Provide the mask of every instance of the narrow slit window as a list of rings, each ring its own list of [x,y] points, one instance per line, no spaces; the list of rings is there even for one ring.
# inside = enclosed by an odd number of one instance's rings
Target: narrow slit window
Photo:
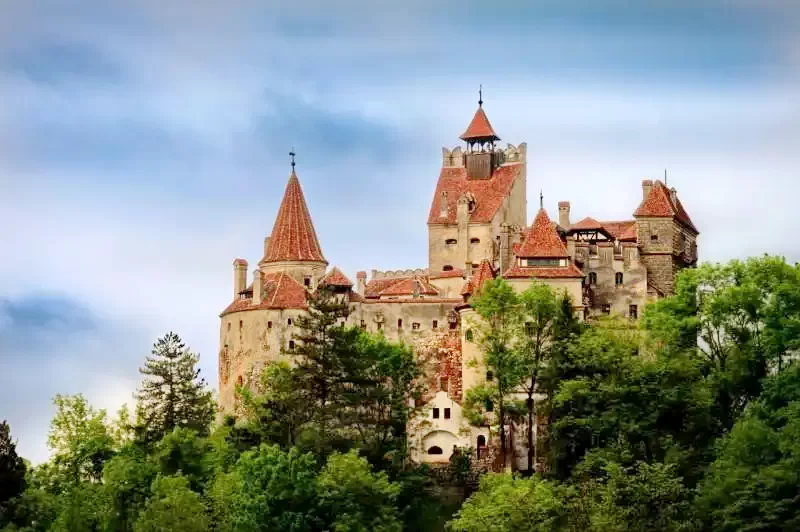
[[[397,322],[397,326],[398,328],[402,328],[403,324],[403,320],[402,319],[398,319]]]
[[[434,419],[438,419],[440,416],[440,412],[439,408],[433,408],[432,411],[432,415]]]
[[[438,320],[433,320],[432,323],[432,328],[434,329],[438,329]]]
[[[451,415],[451,409],[449,408],[445,408],[444,411],[444,419],[450,419]]]
[[[623,285],[623,273],[618,271],[615,275],[615,286],[619,286]]]

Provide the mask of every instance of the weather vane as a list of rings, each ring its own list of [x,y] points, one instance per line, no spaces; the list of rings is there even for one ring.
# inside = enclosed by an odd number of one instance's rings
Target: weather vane
[[[295,154],[294,147],[292,147],[290,152],[289,153],[290,157],[291,155],[291,165],[293,172],[296,164],[295,161],[296,152]]]
[[[483,101],[482,98],[482,84],[480,84],[479,87],[479,102],[478,100],[479,106],[482,106]]]
[[[543,192],[540,188],[540,208],[544,209],[543,208]]]

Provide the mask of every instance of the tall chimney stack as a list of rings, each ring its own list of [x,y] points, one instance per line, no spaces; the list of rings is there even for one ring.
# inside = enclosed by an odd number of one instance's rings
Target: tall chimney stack
[[[360,271],[356,273],[357,282],[356,291],[359,295],[363,296],[365,295],[367,274],[366,271]]]
[[[258,268],[253,271],[253,290],[252,305],[260,305],[262,297],[262,281],[261,272]]]
[[[559,219],[559,224],[564,230],[569,230],[571,225],[570,218],[570,201],[558,201]]]
[[[245,259],[238,258],[233,261],[234,285],[234,299],[238,299],[239,295],[246,287],[246,282],[248,263]]]
[[[642,181],[643,200],[646,200],[649,195],[653,185],[653,181],[648,179]]]

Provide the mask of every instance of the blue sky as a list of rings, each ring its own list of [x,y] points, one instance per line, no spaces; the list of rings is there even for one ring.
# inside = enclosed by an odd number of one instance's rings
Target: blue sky
[[[662,177],[664,167],[701,232],[700,259],[716,261],[768,252],[800,261],[800,221],[794,193],[800,170],[800,9],[794,1],[572,1],[562,2],[298,1],[293,2],[185,0],[128,2],[19,0],[4,3],[0,20],[0,355],[0,418],[8,418],[23,454],[37,462],[47,457],[45,442],[53,394],[85,392],[95,405],[113,410],[131,399],[139,366],[157,336],[174,329],[200,354],[203,373],[215,385],[219,311],[230,301],[233,257],[257,261],[263,238],[270,230],[288,174],[288,150],[297,149],[299,174],[326,257],[352,276],[358,269],[424,267],[427,259],[426,218],[444,146],[453,146],[475,110],[478,84],[483,84],[486,111],[503,141],[529,143],[528,200],[534,206],[540,189],[552,214],[558,200],[571,200],[574,218],[625,219],[636,209],[642,178]]]

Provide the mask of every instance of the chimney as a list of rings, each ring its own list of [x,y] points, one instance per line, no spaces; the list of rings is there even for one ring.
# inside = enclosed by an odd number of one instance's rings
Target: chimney
[[[238,258],[233,261],[234,285],[234,299],[238,299],[240,294],[246,287],[246,281],[248,262],[244,259]]]
[[[570,205],[569,201],[558,201],[559,219],[559,224],[564,230],[569,230],[571,225],[569,217],[570,215]]]
[[[264,257],[266,257],[270,243],[271,235],[267,235],[264,240]]]
[[[253,272],[253,290],[252,305],[260,305],[262,298],[262,280],[261,273],[259,269],[255,269]]]
[[[653,181],[648,179],[642,181],[643,201],[647,199],[649,195],[653,185]]]
[[[364,296],[366,291],[366,283],[367,275],[366,271],[359,271],[356,275],[357,280],[356,287],[356,291],[359,295]]]
[[[675,187],[670,188],[670,198],[673,205],[677,205],[677,191]]]

